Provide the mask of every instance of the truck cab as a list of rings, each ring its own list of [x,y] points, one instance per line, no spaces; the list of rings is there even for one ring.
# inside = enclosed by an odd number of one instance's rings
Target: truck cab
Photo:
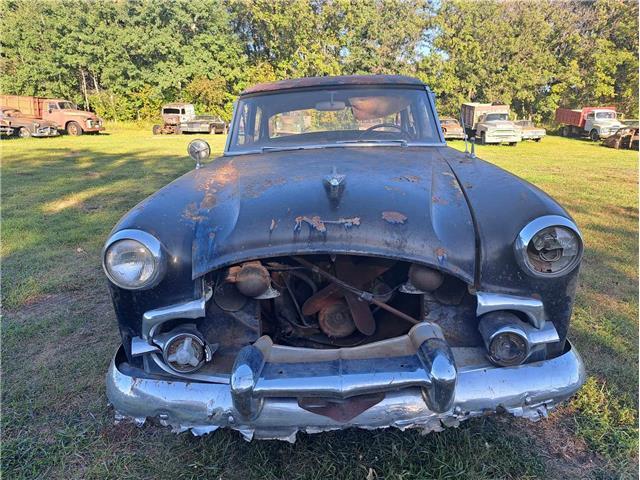
[[[461,112],[464,125],[468,135],[476,138],[479,143],[484,144],[497,144],[506,143],[513,146],[522,140],[522,129],[509,119],[510,109],[508,105],[496,104],[468,103],[463,103]]]
[[[612,135],[624,125],[618,120],[616,111],[607,109],[599,109],[589,112],[586,116],[584,130],[588,132],[592,140],[597,141],[602,138],[608,137]]]
[[[68,135],[80,135],[84,133],[97,133],[104,130],[103,123],[101,119],[91,112],[80,110],[73,102],[63,99],[41,99],[42,105],[41,115],[43,119],[56,123],[61,130],[65,130]]]
[[[168,104],[163,107],[161,113],[164,123],[168,125],[178,125],[182,123],[186,123],[194,119],[195,115],[195,109],[193,104],[179,103]]]

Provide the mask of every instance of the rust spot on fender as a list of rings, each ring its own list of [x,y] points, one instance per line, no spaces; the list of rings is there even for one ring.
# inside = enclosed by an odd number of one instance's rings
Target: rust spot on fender
[[[341,217],[337,220],[324,220],[317,216],[300,216],[296,217],[295,222],[294,231],[299,231],[304,223],[308,224],[311,228],[323,233],[326,232],[326,224],[332,224],[343,225],[346,229],[355,226],[360,226],[361,222],[360,217],[344,218]]]
[[[416,183],[420,181],[422,177],[415,175],[405,175],[398,177],[396,177],[392,180],[401,181],[406,181],[412,183]]]
[[[394,224],[403,224],[407,221],[407,216],[399,212],[395,211],[383,211],[382,214],[382,219],[389,223]]]

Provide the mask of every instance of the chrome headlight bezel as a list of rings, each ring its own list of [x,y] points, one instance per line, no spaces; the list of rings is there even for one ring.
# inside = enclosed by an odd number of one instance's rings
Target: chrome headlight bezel
[[[129,290],[145,290],[155,287],[164,277],[166,270],[166,255],[163,246],[157,238],[150,234],[141,230],[130,229],[126,229],[117,232],[110,236],[103,248],[102,253],[102,264],[104,272],[110,281],[115,285],[121,288]],[[106,263],[107,254],[112,246],[123,240],[131,240],[140,243],[152,256],[154,267],[152,275],[142,284],[133,286],[122,283],[114,278]]]
[[[565,217],[557,215],[547,215],[535,219],[527,224],[519,233],[514,243],[514,247],[516,260],[521,268],[528,274],[540,278],[554,278],[564,276],[573,271],[580,263],[584,248],[582,236],[577,226],[572,221]],[[530,261],[527,250],[530,243],[539,232],[551,227],[559,227],[568,230],[574,234],[578,244],[578,252],[574,259],[566,266],[563,269],[556,272],[542,272],[534,268]]]

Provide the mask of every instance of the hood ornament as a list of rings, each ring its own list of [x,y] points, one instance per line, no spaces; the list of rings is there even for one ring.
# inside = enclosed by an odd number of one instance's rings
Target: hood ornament
[[[346,175],[337,173],[337,169],[334,165],[332,168],[332,174],[325,176],[323,182],[329,198],[333,202],[338,203],[346,185]]]

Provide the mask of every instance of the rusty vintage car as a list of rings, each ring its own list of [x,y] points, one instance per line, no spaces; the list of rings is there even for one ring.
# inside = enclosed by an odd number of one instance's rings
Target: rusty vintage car
[[[36,137],[49,137],[58,136],[59,134],[56,124],[46,120],[36,118],[32,116],[23,114],[21,111],[11,107],[0,106],[0,121],[6,127],[10,129],[13,134],[21,138]]]
[[[107,394],[118,418],[142,423],[153,417],[178,432],[190,430],[198,436],[225,427],[237,430],[246,438],[294,440],[298,431],[310,433],[346,428],[416,427],[428,432],[496,411],[536,420],[577,391],[586,378],[582,361],[567,337],[583,248],[581,233],[567,212],[545,193],[490,163],[446,146],[431,91],[417,79],[401,76],[349,76],[297,79],[253,86],[239,96],[223,156],[203,166],[210,150],[205,140],[193,140],[188,147],[197,167],[140,203],[118,222],[104,245],[103,262],[118,320],[122,343],[107,372]]]
[[[458,120],[448,117],[443,117],[440,121],[443,135],[446,140],[451,139],[465,139],[465,134],[464,130],[460,124]]]
[[[623,127],[619,129],[612,135],[603,140],[602,145],[616,149],[627,149],[638,150],[639,142],[639,128],[637,122],[635,125]]]

